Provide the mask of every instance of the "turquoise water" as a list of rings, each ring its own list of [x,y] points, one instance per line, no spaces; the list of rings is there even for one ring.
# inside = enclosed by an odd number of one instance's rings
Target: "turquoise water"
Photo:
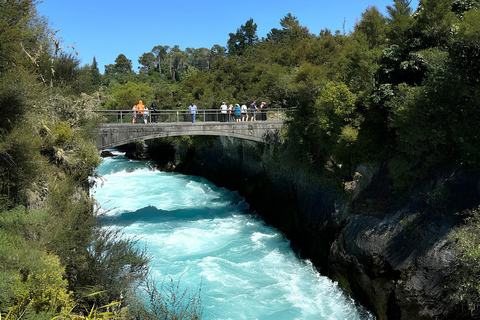
[[[153,257],[151,264],[153,273],[160,282],[167,277],[180,280],[182,287],[197,289],[200,285],[204,319],[303,319],[374,319],[363,311],[330,280],[318,273],[309,261],[300,259],[292,250],[287,239],[277,230],[267,225],[253,212],[238,193],[217,187],[203,178],[154,170],[145,161],[131,161],[118,152],[116,157],[104,159],[97,171],[102,177],[92,191],[102,210],[117,225],[123,226],[126,235],[139,237],[141,244],[146,243],[148,251]]]

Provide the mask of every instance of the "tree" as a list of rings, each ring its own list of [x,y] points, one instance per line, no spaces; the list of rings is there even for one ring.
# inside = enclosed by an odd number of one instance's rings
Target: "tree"
[[[283,28],[280,30],[275,28],[270,31],[267,36],[267,41],[273,41],[274,43],[278,43],[282,42],[287,38],[291,40],[300,40],[309,37],[310,35],[308,28],[300,26],[298,19],[290,13],[288,13],[285,17],[280,20],[280,24]]]
[[[92,64],[90,68],[91,77],[91,81],[93,86],[98,87],[101,83],[101,75],[98,66],[95,56],[94,55]]]
[[[456,19],[455,15],[452,11],[452,0],[421,0],[419,5],[416,28],[418,36],[422,38],[424,47],[439,46],[446,46],[451,37],[452,33],[451,31]]]
[[[168,53],[169,63],[170,77],[175,81],[180,81],[181,74],[186,70],[186,57],[187,57],[186,53],[181,50],[178,45],[173,46]]]
[[[70,53],[66,53],[62,51],[55,60],[53,64],[53,73],[52,77],[54,86],[57,87],[63,88],[74,85],[78,81],[79,75],[79,68],[80,62],[75,55]]]
[[[124,110],[130,110],[132,106],[137,104],[139,100],[148,101],[152,94],[152,91],[149,86],[145,83],[137,83],[130,81],[126,82],[128,83],[116,85],[114,88],[109,90],[109,93],[115,98],[107,103],[107,108],[111,109]]]
[[[121,54],[115,59],[115,64],[110,64],[105,66],[105,71],[106,75],[125,75],[129,74],[133,72],[131,60],[127,59],[125,55]]]
[[[387,11],[389,16],[388,23],[388,28],[387,35],[390,43],[395,44],[402,44],[411,37],[411,31],[414,25],[415,21],[412,15],[412,10],[410,6],[412,0],[394,0],[393,6],[387,6]]]
[[[480,1],[478,0],[454,0],[452,6],[452,11],[456,13],[458,15],[462,17],[464,12],[468,11],[473,8],[478,10],[480,7]]]
[[[363,35],[366,39],[370,49],[384,45],[386,40],[386,19],[378,10],[375,6],[367,8],[365,12],[361,14],[362,19],[356,24],[355,29],[355,34],[359,33]]]
[[[43,20],[38,18],[35,8],[35,1],[31,0],[20,0],[16,1],[0,0],[0,75],[3,76],[7,71],[21,67],[28,67],[40,72],[41,58],[46,52],[42,50],[40,44],[47,38],[46,24]]]
[[[168,53],[170,48],[169,46],[164,46],[158,45],[160,46],[156,46],[150,51],[155,54],[156,60],[156,66],[159,73],[162,74],[162,63],[167,56]]]
[[[217,44],[215,44],[211,49],[210,60],[211,60],[210,64],[212,64],[216,61],[227,58],[226,57],[226,48]]]
[[[152,75],[155,69],[156,60],[154,54],[151,52],[147,53],[145,53],[138,59],[138,63],[141,65],[139,72],[145,74]]]
[[[230,32],[229,39],[227,43],[228,53],[229,56],[238,56],[243,55],[246,49],[254,46],[258,41],[258,37],[256,33],[257,28],[257,24],[253,22],[253,19],[249,19],[247,22],[238,29],[235,34]]]

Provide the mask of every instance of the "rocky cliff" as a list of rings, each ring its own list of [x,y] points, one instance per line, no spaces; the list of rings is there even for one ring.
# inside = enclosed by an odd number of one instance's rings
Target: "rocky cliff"
[[[391,203],[384,201],[393,197],[385,197],[385,175],[382,169],[366,165],[357,167],[350,182],[346,184],[347,193],[297,165],[287,147],[281,144],[262,144],[225,137],[210,138],[203,137],[197,139],[196,147],[187,148],[149,142],[150,155],[162,162],[162,166],[189,174],[204,176],[218,185],[237,190],[266,221],[284,232],[300,255],[311,260],[322,273],[337,281],[349,293],[380,319],[432,319],[471,318],[471,314],[452,301],[448,280],[454,272],[456,255],[448,236],[453,226],[458,222],[450,215],[440,214],[427,208],[413,196],[407,196]],[[479,195],[477,180],[453,175],[442,180],[442,187],[452,191],[468,189],[468,199],[478,202]],[[429,192],[435,191],[436,186],[429,186]],[[458,201],[463,202],[460,191]]]

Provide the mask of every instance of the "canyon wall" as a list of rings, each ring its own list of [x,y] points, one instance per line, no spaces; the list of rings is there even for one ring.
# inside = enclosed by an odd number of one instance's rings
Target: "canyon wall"
[[[453,218],[430,211],[422,211],[422,206],[414,197],[404,196],[401,200],[390,203],[382,203],[385,190],[385,174],[382,169],[367,165],[359,165],[352,173],[352,180],[346,184],[346,188],[341,188],[299,166],[286,146],[280,143],[262,144],[226,137],[205,137],[196,140],[195,147],[185,147],[159,143],[155,140],[147,142],[150,155],[164,169],[205,177],[216,184],[239,192],[266,221],[283,232],[300,256],[311,260],[323,274],[338,282],[341,287],[380,319],[466,319],[472,317],[470,312],[456,304],[451,298],[452,291],[447,283],[455,271],[455,260],[457,255],[448,236],[454,225],[460,222]],[[453,175],[442,180],[442,184],[453,190],[469,188],[471,194],[478,199],[478,180]]]

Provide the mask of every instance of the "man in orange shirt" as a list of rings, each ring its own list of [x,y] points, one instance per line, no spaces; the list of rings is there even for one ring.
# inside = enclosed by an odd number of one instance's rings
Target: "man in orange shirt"
[[[145,112],[145,106],[143,104],[142,100],[139,100],[139,102],[137,106],[137,111],[140,116],[143,117],[143,116]]]

